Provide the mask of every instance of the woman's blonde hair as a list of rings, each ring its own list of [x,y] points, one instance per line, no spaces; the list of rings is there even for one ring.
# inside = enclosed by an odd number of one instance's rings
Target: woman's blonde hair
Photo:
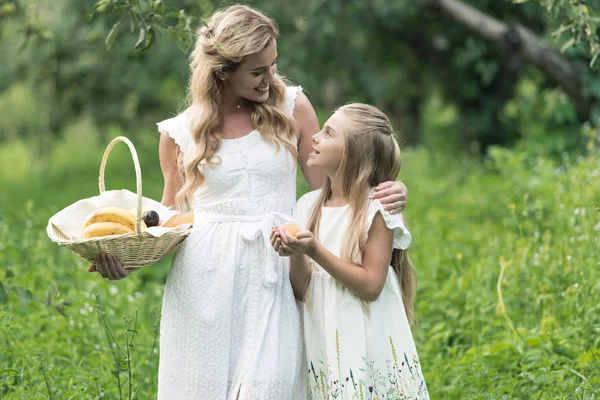
[[[348,200],[351,215],[348,229],[342,250],[342,257],[356,263],[361,259],[368,236],[366,222],[368,206],[368,195],[372,188],[385,181],[395,180],[401,168],[400,149],[395,137],[395,133],[387,116],[376,107],[364,104],[352,103],[341,107],[336,111],[343,114],[350,123],[344,133],[344,142],[342,160],[338,173],[343,175],[343,191]],[[416,288],[416,273],[406,250],[393,249],[391,264],[395,271],[400,283],[405,310],[410,323],[415,322],[414,303]],[[327,176],[319,198],[313,208],[307,228],[317,237],[322,210],[331,195],[331,180]]]
[[[198,29],[195,47],[191,55],[190,72],[191,76],[188,87],[188,112],[191,123],[191,134],[197,148],[186,164],[181,153],[178,158],[179,169],[184,182],[182,187],[176,195],[176,205],[181,210],[191,209],[193,195],[197,188],[204,183],[204,175],[199,167],[208,164],[220,164],[220,158],[214,156],[221,146],[223,114],[222,101],[223,81],[217,76],[225,72],[234,72],[248,57],[261,51],[273,40],[277,40],[279,33],[275,22],[255,9],[242,5],[234,5],[214,13],[206,25]],[[285,94],[286,86],[281,76],[276,74],[270,86],[269,99],[261,103],[253,102],[252,123],[255,129],[260,129],[261,135],[279,148],[281,144],[297,158],[297,149],[292,140],[296,129],[293,119],[285,113]]]

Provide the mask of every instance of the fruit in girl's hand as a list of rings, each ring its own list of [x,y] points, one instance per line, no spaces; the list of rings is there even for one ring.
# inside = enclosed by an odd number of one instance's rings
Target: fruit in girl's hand
[[[132,230],[135,230],[136,219],[134,215],[122,208],[108,206],[110,207],[103,207],[91,213],[84,222],[82,228],[84,230],[93,224],[101,222],[111,222],[120,224]]]
[[[133,229],[116,222],[96,222],[86,227],[83,231],[82,237],[86,239],[98,237],[125,234],[133,232]]]
[[[151,227],[156,226],[159,224],[159,219],[160,219],[159,215],[156,211],[152,210],[148,211],[146,211],[143,216],[144,223],[145,223],[147,227]]]
[[[182,213],[174,215],[161,225],[161,226],[165,227],[169,227],[173,228],[183,224],[189,223],[193,223],[194,221],[194,214],[190,212],[186,213]]]
[[[297,237],[298,232],[301,230],[300,228],[297,224],[289,222],[285,222],[287,223],[282,224],[279,228],[286,231],[292,235],[293,237]]]

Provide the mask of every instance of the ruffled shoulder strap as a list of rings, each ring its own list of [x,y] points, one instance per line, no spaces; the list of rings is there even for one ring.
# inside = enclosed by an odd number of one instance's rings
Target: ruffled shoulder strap
[[[185,156],[189,151],[191,141],[192,143],[189,120],[185,113],[182,113],[174,117],[167,119],[157,123],[159,133],[166,133],[173,139]]]
[[[303,90],[301,86],[288,86],[290,87],[286,87],[285,98],[286,110],[289,116],[293,116],[297,94],[301,92]]]
[[[294,220],[301,228],[305,229],[308,225],[308,221],[312,212],[313,207],[320,195],[321,191],[320,189],[318,190],[312,191],[305,194],[298,200],[294,209]]]
[[[405,224],[404,218],[402,214],[391,214],[387,211],[384,208],[380,201],[375,199],[376,200],[369,200],[367,219],[367,232],[370,228],[373,220],[376,214],[380,213],[383,217],[387,227],[394,231],[393,236],[393,248],[404,250],[408,248],[412,240],[412,236]]]

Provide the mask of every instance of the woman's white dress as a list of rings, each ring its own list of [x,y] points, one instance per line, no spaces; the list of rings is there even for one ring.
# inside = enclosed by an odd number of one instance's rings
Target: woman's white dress
[[[165,287],[160,328],[160,355],[158,389],[158,400],[235,400],[239,392],[239,399],[284,400],[306,399],[305,362],[302,340],[301,309],[294,297],[288,276],[289,261],[273,252],[269,239],[272,226],[285,221],[283,215],[291,215],[296,201],[296,161],[283,145],[278,149],[263,139],[259,131],[255,130],[239,139],[223,140],[217,155],[222,159],[221,165],[204,167],[205,184],[195,192],[193,209],[195,218],[193,231],[176,253]],[[175,117],[158,123],[159,131],[169,133],[187,157],[193,147],[188,117],[183,113]],[[286,111],[292,116],[298,87],[287,87],[286,92]]]
[[[382,293],[376,301],[368,303],[360,299],[327,273],[322,267],[313,262],[313,271],[307,291],[304,312],[304,333],[307,358],[308,383],[311,399],[355,399],[372,400],[429,399],[428,394],[402,299],[401,289],[395,271],[390,266]],[[349,206],[341,207],[324,207],[318,232],[319,242],[339,258],[350,218]],[[369,200],[366,224],[368,230],[376,213],[381,213],[388,227],[394,229],[394,248],[407,249],[412,239],[401,215],[389,215],[377,200]],[[313,191],[305,195],[298,201],[294,217],[300,226],[306,227],[313,207],[321,191]]]

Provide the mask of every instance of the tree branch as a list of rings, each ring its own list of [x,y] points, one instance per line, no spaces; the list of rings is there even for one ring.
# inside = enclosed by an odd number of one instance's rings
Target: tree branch
[[[575,103],[579,117],[583,119],[589,119],[590,113],[590,101],[584,96],[581,81],[577,72],[565,57],[548,45],[534,33],[521,25],[509,26],[501,21],[482,12],[477,9],[458,0],[433,0],[428,3],[459,23],[465,26],[472,31],[506,49],[516,52],[524,59],[534,65],[559,84]]]

